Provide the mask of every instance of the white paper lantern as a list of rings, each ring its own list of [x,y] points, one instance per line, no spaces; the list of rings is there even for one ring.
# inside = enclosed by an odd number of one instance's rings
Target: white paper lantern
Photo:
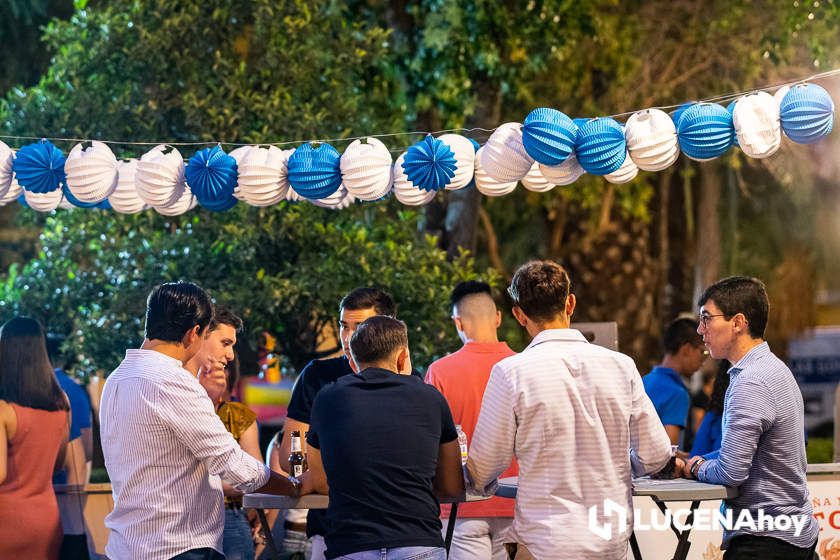
[[[445,190],[457,190],[465,187],[473,180],[475,167],[474,163],[476,152],[476,147],[470,140],[463,136],[458,134],[445,134],[437,138],[441,141],[447,144],[454,153],[456,161],[455,175],[452,179],[450,183],[446,185]]]
[[[781,103],[785,96],[787,94],[791,87],[790,85],[784,85],[776,91],[773,95],[777,105],[781,105]]]
[[[486,175],[500,183],[516,182],[522,179],[530,170],[534,161],[528,154],[524,147],[522,137],[522,125],[518,123],[505,123],[495,130],[482,148],[476,155],[481,154],[481,168]]]
[[[173,205],[181,201],[186,188],[186,184],[184,175],[185,165],[183,158],[177,149],[162,145],[158,145],[142,156],[137,165],[135,180],[136,187],[138,194],[143,201],[152,206],[158,208]]]
[[[238,154],[238,183],[234,193],[235,197],[253,206],[263,207],[276,204],[285,198],[289,188],[287,163],[289,157],[294,150],[282,150],[274,146],[250,146],[233,151],[244,150]]]
[[[14,151],[5,144],[4,142],[0,141],[0,199],[2,199],[9,188],[13,177],[13,169]]]
[[[613,184],[621,184],[626,183],[634,179],[637,175],[639,171],[639,167],[637,165],[628,153],[623,163],[619,169],[609,174],[604,175],[604,179]]]
[[[119,161],[117,165],[118,176],[117,185],[114,191],[107,199],[115,212],[126,214],[134,214],[144,210],[149,207],[139,196],[136,187],[135,181],[138,163],[138,159],[132,159],[125,161]]]
[[[67,210],[71,210],[77,207],[72,204],[67,198],[66,196],[63,196],[58,206],[59,209]]]
[[[187,185],[178,200],[166,207],[154,207],[155,211],[164,216],[178,216],[194,208],[197,204],[197,200]]]
[[[0,189],[0,206],[16,201],[23,192],[22,187],[18,183],[14,176],[5,190]]]
[[[355,202],[355,198],[343,185],[334,193],[325,199],[309,200],[312,204],[320,207],[335,210],[347,208]]]
[[[735,104],[733,115],[733,123],[740,148],[750,157],[761,159],[772,155],[781,147],[781,124],[778,100],[766,92],[757,92],[740,98]]]
[[[110,148],[102,142],[93,141],[91,146],[84,148],[81,143],[74,146],[67,158],[65,164],[66,179],[67,187],[75,198],[84,203],[98,203],[108,197],[116,189],[117,179],[117,160]]]
[[[36,193],[28,190],[24,190],[24,194],[27,205],[34,210],[40,212],[50,212],[59,207],[63,197],[63,193],[61,189],[57,189],[53,191],[45,193]]]
[[[340,159],[340,165],[343,186],[353,197],[366,201],[380,200],[392,190],[392,157],[387,147],[378,138],[367,138],[365,144],[359,139],[352,142],[345,150]]]
[[[535,192],[547,192],[554,188],[556,184],[549,181],[543,174],[540,168],[542,164],[535,162],[529,172],[521,181],[522,184],[527,190]]]
[[[426,204],[434,198],[437,192],[433,190],[427,191],[419,188],[410,181],[404,171],[402,165],[405,156],[405,152],[397,158],[393,168],[393,191],[398,201],[407,206],[421,206]]]
[[[625,137],[628,152],[638,168],[648,171],[661,171],[673,164],[680,154],[676,128],[674,122],[668,114],[658,109],[648,109],[632,114],[625,124]]]
[[[510,193],[515,189],[519,179],[510,181],[501,181],[489,175],[485,170],[483,164],[484,159],[482,153],[486,146],[477,151],[475,162],[475,181],[476,187],[483,195],[493,197],[502,196]]]
[[[303,201],[307,199],[299,194],[290,186],[286,192],[285,196],[285,200],[291,202],[299,202]]]
[[[572,184],[586,172],[577,161],[576,156],[573,154],[561,164],[557,166],[549,166],[540,164],[540,169],[544,177],[549,181],[557,185],[563,186]]]

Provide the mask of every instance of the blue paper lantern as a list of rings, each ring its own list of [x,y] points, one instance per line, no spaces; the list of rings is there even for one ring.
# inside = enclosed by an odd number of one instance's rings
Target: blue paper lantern
[[[201,206],[211,211],[218,212],[226,211],[231,209],[237,204],[238,200],[233,196],[228,197],[230,198],[224,200],[211,202],[209,201],[200,202]]]
[[[474,148],[475,152],[477,152],[480,148],[481,147],[479,143],[475,140],[471,138],[468,138],[468,139],[472,144]]]
[[[453,179],[457,165],[454,153],[447,144],[427,134],[425,139],[411,146],[406,152],[402,166],[409,181],[422,190],[429,191],[438,191],[444,189]]]
[[[300,146],[293,152],[288,161],[288,178],[293,190],[299,195],[311,200],[326,198],[336,192],[341,185],[340,154],[334,147],[328,144],[321,144],[316,148],[308,143]]]
[[[532,111],[526,118],[523,125],[523,144],[528,154],[536,161],[543,164],[553,166],[559,165],[567,159],[573,152],[577,138],[578,127],[570,118],[561,112],[550,108],[539,108]]]
[[[727,112],[731,115],[729,116],[734,116],[734,112],[735,106],[738,100],[736,99],[731,102],[727,107]],[[733,121],[732,144],[735,146],[740,147],[737,138],[737,134],[734,128],[734,119]]]
[[[228,199],[232,197],[238,178],[236,159],[224,152],[220,146],[199,150],[189,161],[184,172],[187,183],[199,202],[205,206],[227,203]]]
[[[42,194],[52,192],[61,187],[66,179],[64,168],[66,158],[58,148],[46,139],[27,145],[19,149],[13,162],[13,169],[17,180],[21,187],[30,192]]]
[[[627,156],[627,150],[623,127],[618,122],[611,118],[598,118],[589,120],[579,127],[575,150],[579,164],[583,167],[586,172],[596,175],[605,175],[613,172],[620,168]]]
[[[731,148],[734,131],[732,116],[722,105],[710,103],[696,103],[686,109],[679,120],[677,128],[680,148],[689,158],[700,161],[705,161],[718,157]]]
[[[781,126],[785,133],[792,141],[802,144],[808,144],[816,142],[826,136],[832,131],[834,115],[834,103],[827,91],[816,84],[801,84],[791,87],[780,103],[780,110]]]
[[[696,104],[695,102],[686,102],[681,105],[672,113],[671,117],[678,130],[679,126],[679,122],[682,116],[687,109],[692,106]]]

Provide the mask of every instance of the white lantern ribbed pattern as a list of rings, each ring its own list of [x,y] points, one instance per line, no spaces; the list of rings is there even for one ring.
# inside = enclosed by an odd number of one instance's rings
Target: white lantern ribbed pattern
[[[0,206],[10,203],[17,200],[23,192],[22,187],[18,183],[14,176],[5,190],[0,189]]]
[[[540,169],[544,177],[549,181],[559,186],[564,186],[572,184],[580,178],[586,172],[578,162],[575,155],[571,155],[561,164],[557,166],[548,166],[540,163]]]
[[[126,214],[134,214],[146,209],[148,206],[140,197],[137,191],[135,181],[138,163],[137,159],[133,158],[129,160],[119,161],[117,167],[118,176],[117,185],[114,191],[108,198],[109,203],[116,212]]]
[[[756,92],[738,99],[734,107],[733,116],[733,122],[739,146],[749,157],[761,159],[774,155],[781,145],[781,124],[778,100],[766,92]]]
[[[668,114],[658,109],[648,109],[632,114],[625,124],[625,137],[628,153],[638,168],[647,171],[661,171],[673,164],[680,154],[676,128],[674,122]]]
[[[512,192],[516,187],[519,179],[510,181],[501,181],[489,175],[484,169],[482,153],[486,146],[479,149],[476,155],[475,164],[475,181],[477,190],[486,196],[494,197],[503,196]]]
[[[138,194],[146,203],[157,208],[175,205],[180,202],[187,187],[184,174],[185,164],[182,156],[177,149],[163,145],[158,145],[143,155],[138,163],[135,181]]]
[[[392,157],[387,147],[378,138],[367,138],[364,144],[361,139],[354,140],[345,150],[340,159],[340,165],[343,186],[350,195],[363,201],[373,201],[381,199],[390,192],[392,185]],[[332,196],[326,200],[334,200]]]
[[[476,157],[481,159],[481,168],[486,175],[500,183],[516,182],[520,180],[529,172],[534,161],[528,154],[523,144],[521,123],[504,123],[495,130],[482,148],[476,153]]]
[[[237,162],[238,176],[238,182],[234,193],[235,197],[251,205],[259,207],[271,206],[285,199],[289,188],[287,162],[294,149],[282,150],[274,146],[249,146],[235,150],[231,154]]]
[[[85,203],[97,203],[109,197],[117,185],[117,160],[110,148],[107,144],[94,140],[89,147],[84,147],[81,143],[75,145],[68,155],[64,166],[67,186],[74,197],[79,201]]]
[[[4,142],[0,141],[0,199],[2,199],[9,188],[13,177],[13,167],[14,151],[10,148]]]
[[[451,181],[445,187],[446,190],[458,190],[465,187],[473,180],[474,174],[474,163],[476,152],[475,147],[471,141],[462,135],[452,133],[441,135],[438,139],[448,145],[454,154],[456,162],[455,174]]]
[[[323,199],[309,200],[312,204],[320,207],[335,210],[347,208],[355,202],[355,197],[342,185],[338,190],[331,195]]]
[[[403,169],[402,165],[405,155],[405,151],[397,159],[393,167],[393,191],[398,201],[407,206],[421,206],[426,204],[432,200],[438,191],[428,191],[420,189],[409,180]]]
[[[168,206],[162,207],[154,207],[155,211],[164,216],[178,216],[194,208],[197,204],[197,200],[187,185],[178,200]]]
[[[613,184],[621,184],[626,183],[634,179],[638,174],[639,168],[628,153],[622,165],[615,171],[604,176],[604,179]]]
[[[63,197],[63,193],[61,189],[57,189],[47,193],[35,193],[24,189],[24,194],[27,205],[34,210],[41,212],[50,212],[59,207]]]
[[[523,187],[530,191],[537,192],[547,192],[554,188],[556,184],[549,181],[543,174],[541,170],[541,164],[535,161],[530,171],[521,181]]]

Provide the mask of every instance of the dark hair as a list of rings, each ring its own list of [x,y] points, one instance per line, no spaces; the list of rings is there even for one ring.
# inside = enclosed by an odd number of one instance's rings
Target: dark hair
[[[209,331],[214,331],[222,324],[233,327],[237,333],[241,331],[243,327],[243,322],[241,318],[236,315],[227,307],[216,305],[214,308],[214,313],[209,325]]]
[[[213,317],[213,305],[207,293],[194,283],[186,282],[163,283],[155,287],[148,296],[145,323],[145,338],[150,340],[155,339],[170,342],[181,342],[185,334],[197,324],[199,328],[199,334],[203,334]]]
[[[404,322],[391,317],[379,315],[368,318],[358,326],[350,339],[350,346],[351,352],[357,364],[367,364],[376,363],[388,358],[400,348],[408,346],[407,328]]]
[[[377,314],[392,317],[396,317],[396,305],[393,299],[388,293],[376,288],[365,287],[354,289],[343,298],[339,305],[339,309],[350,310],[360,310],[373,308]]]
[[[492,299],[492,291],[490,285],[484,282],[473,280],[461,282],[455,286],[450,296],[450,305],[451,307],[456,305],[465,297],[476,294],[488,294]]]
[[[735,276],[721,280],[710,286],[704,291],[698,302],[698,306],[704,306],[710,299],[714,302],[728,320],[740,312],[746,317],[750,335],[754,338],[764,338],[768,318],[769,302],[765,286],[761,281],[755,278]]]
[[[570,291],[570,280],[568,274],[562,266],[552,261],[535,261],[522,264],[515,273],[508,289],[508,293],[512,300],[513,305],[519,307],[532,321],[540,322],[549,321],[565,311],[565,307]]]
[[[18,317],[5,323],[0,329],[0,399],[22,406],[49,411],[62,410],[69,410],[69,404],[56,378],[47,353],[44,333],[39,323],[33,319]]]
[[[684,344],[689,344],[693,346],[698,346],[702,345],[702,338],[697,332],[698,324],[696,320],[685,318],[678,318],[673,321],[666,327],[663,337],[663,343],[666,354],[675,355]]]
[[[227,381],[227,390],[229,394],[232,394],[234,389],[240,378],[240,364],[238,354],[234,354],[234,358],[226,364],[225,369]]]
[[[730,383],[730,375],[728,371],[731,366],[730,362],[726,360],[720,360],[719,366],[712,389],[712,393],[710,397],[709,410],[723,414],[725,395]]]
[[[70,361],[66,354],[61,349],[61,345],[63,341],[60,337],[51,334],[47,334],[45,338],[48,358],[51,363],[53,368],[62,369],[66,369]]]

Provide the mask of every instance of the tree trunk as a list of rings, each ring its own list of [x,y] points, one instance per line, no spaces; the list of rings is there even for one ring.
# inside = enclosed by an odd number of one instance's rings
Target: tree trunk
[[[720,279],[721,247],[721,240],[719,211],[722,187],[721,168],[717,162],[707,162],[700,167],[700,178],[699,201],[697,213],[697,255],[694,278],[694,293],[693,302],[697,301],[705,288]]]

